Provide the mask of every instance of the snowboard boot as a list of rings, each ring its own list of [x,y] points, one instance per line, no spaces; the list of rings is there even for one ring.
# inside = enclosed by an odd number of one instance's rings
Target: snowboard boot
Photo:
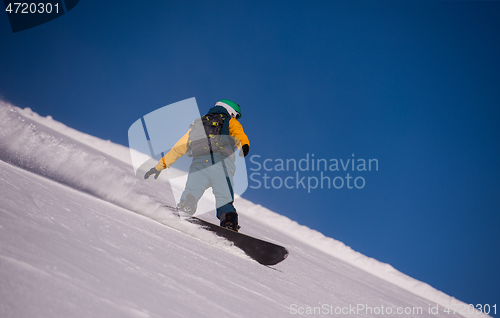
[[[238,224],[238,216],[236,212],[226,212],[228,213],[223,213],[220,218],[220,226],[237,232],[241,228]]]
[[[186,217],[194,215],[196,211],[197,207],[194,196],[190,195],[186,195],[187,199],[183,200],[178,204],[177,209],[178,210],[180,215]]]

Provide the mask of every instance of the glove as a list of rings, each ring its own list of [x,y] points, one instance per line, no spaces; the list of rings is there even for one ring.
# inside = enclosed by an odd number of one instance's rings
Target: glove
[[[152,168],[144,175],[144,179],[148,179],[150,176],[154,174],[155,176],[153,177],[157,180],[160,174],[161,170],[158,170],[154,167]]]
[[[242,149],[239,154],[240,157],[246,157],[248,155],[249,151],[249,146],[250,145],[246,144],[242,146]]]

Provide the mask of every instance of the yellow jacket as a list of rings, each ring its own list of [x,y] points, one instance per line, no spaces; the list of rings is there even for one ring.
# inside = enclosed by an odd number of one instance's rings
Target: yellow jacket
[[[190,129],[174,146],[158,163],[155,168],[160,171],[164,169],[169,168],[173,164],[181,157],[185,155],[189,151],[188,142]],[[236,146],[239,150],[244,144],[250,145],[249,140],[247,136],[244,132],[242,126],[237,119],[231,118],[229,122],[229,135],[235,137]]]

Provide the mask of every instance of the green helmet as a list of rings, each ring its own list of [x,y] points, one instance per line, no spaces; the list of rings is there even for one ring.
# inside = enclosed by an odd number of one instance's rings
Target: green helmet
[[[235,117],[236,119],[240,119],[242,115],[241,116],[241,111],[240,106],[236,103],[230,100],[226,99],[221,99],[223,100],[219,100],[215,105],[224,107],[231,113],[230,109],[229,108],[233,109],[236,112]]]

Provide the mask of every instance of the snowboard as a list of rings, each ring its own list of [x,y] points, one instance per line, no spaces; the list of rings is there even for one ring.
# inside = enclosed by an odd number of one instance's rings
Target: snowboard
[[[275,265],[286,259],[289,253],[285,247],[231,230],[219,226],[196,217],[189,217],[184,220],[197,225],[204,229],[212,232],[219,236],[231,241],[234,245],[242,250],[251,258],[263,265]],[[162,205],[178,216],[179,216],[177,208],[166,205]]]
[[[288,255],[288,251],[285,247],[266,241],[231,230],[219,226],[195,217],[190,217],[185,220],[189,222],[198,225],[207,230],[213,232],[217,235],[222,237],[234,243],[234,245],[241,249],[250,257],[262,265],[275,265],[286,259]]]

